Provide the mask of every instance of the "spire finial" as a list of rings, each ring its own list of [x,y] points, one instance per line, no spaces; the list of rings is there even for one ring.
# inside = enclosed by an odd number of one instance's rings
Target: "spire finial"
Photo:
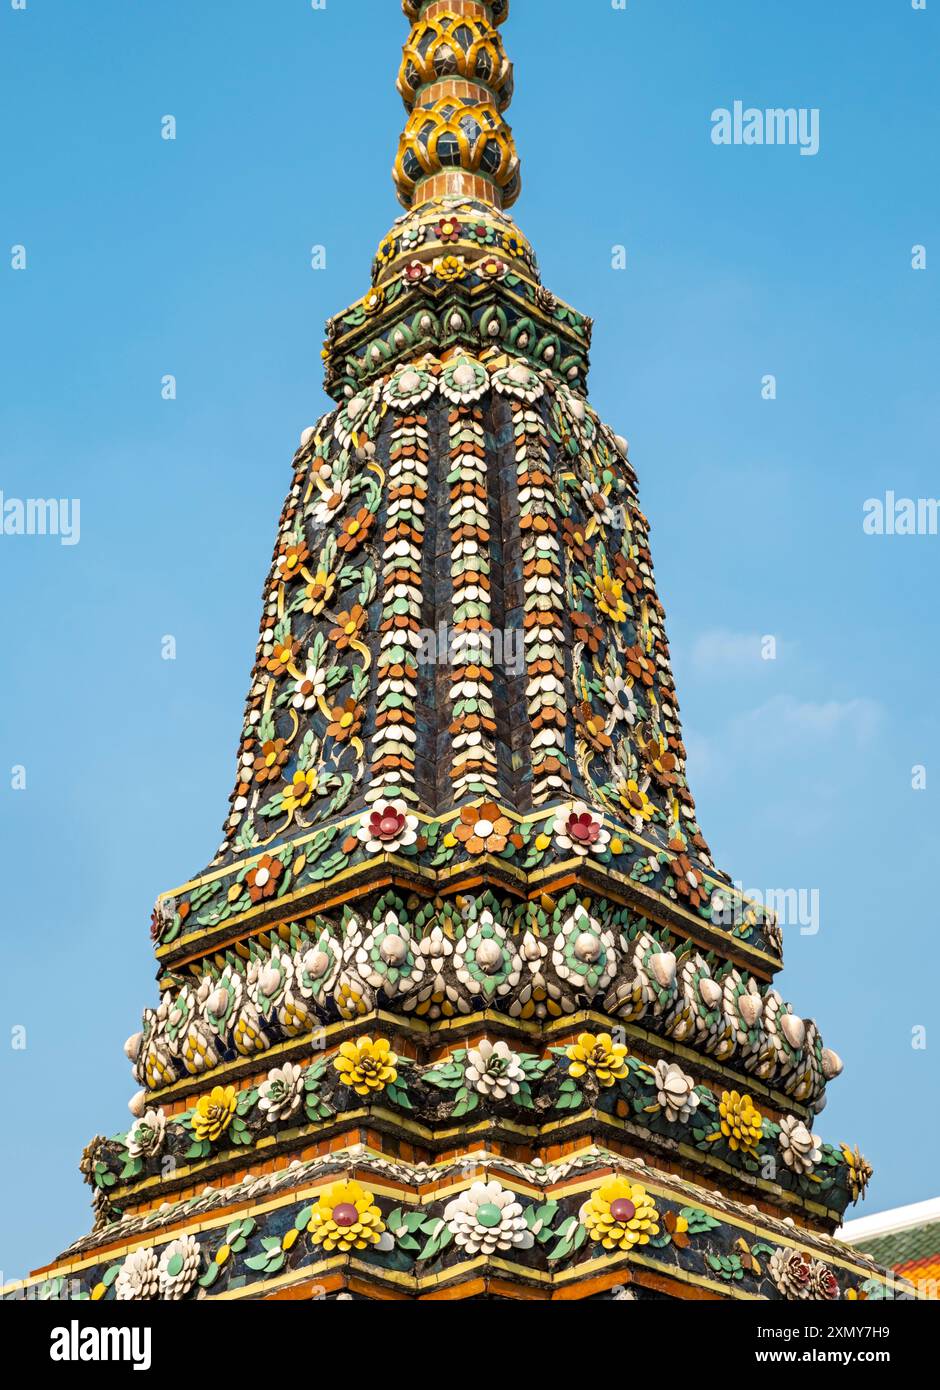
[[[508,14],[510,0],[402,0],[403,8],[413,26],[404,51],[397,85],[409,114],[393,170],[399,200],[407,209],[444,196],[472,197],[502,210],[516,202],[521,186],[518,157],[511,130],[501,116],[512,97],[513,69],[505,54],[498,28]]]

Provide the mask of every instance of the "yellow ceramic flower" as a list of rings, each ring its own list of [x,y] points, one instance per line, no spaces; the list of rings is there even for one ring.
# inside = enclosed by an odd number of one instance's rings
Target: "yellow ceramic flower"
[[[621,804],[631,817],[638,818],[645,822],[649,821],[655,813],[655,808],[646,793],[634,777],[619,784],[617,789]]]
[[[234,1086],[222,1087],[217,1085],[210,1093],[201,1097],[197,1102],[192,1115],[192,1128],[197,1140],[217,1141],[228,1128],[235,1114],[237,1101],[237,1093]]]
[[[364,1096],[380,1092],[397,1079],[396,1063],[398,1058],[390,1049],[389,1043],[383,1039],[373,1040],[367,1037],[342,1043],[333,1064],[345,1084],[353,1088],[357,1094]]]
[[[842,1149],[842,1156],[847,1166],[849,1183],[853,1198],[856,1203],[864,1196],[873,1175],[873,1169],[857,1147],[854,1151],[843,1144]]]
[[[721,1134],[728,1140],[730,1148],[734,1151],[741,1150],[746,1153],[754,1153],[762,1136],[763,1117],[754,1105],[751,1096],[732,1091],[723,1093],[719,1106]]]
[[[631,1182],[623,1177],[615,1177],[608,1180],[595,1190],[590,1199],[581,1209],[580,1219],[593,1239],[600,1242],[605,1249],[629,1250],[638,1245],[644,1245],[659,1234],[659,1214],[653,1200],[641,1184]]]
[[[446,282],[453,282],[463,278],[466,270],[466,265],[463,257],[451,255],[438,258],[434,263],[433,269],[438,278]]]
[[[335,575],[322,569],[316,572],[312,583],[306,586],[304,592],[305,596],[302,605],[302,612],[318,616],[323,613],[331,599],[336,586],[337,580]]]
[[[339,981],[334,998],[342,1018],[352,1020],[358,1017],[363,1017],[371,1011],[374,1002],[371,995],[366,994],[364,987],[357,985],[354,979],[343,979]]]
[[[336,1249],[345,1252],[355,1248],[360,1250],[378,1243],[385,1229],[380,1212],[374,1201],[373,1194],[360,1186],[356,1181],[341,1181],[333,1184],[322,1193],[312,1209],[307,1229],[314,1243],[329,1251]]]
[[[608,1087],[627,1075],[626,1057],[627,1049],[625,1045],[614,1043],[611,1034],[594,1035],[585,1032],[578,1037],[577,1043],[567,1048],[567,1056],[570,1062],[569,1074],[577,1079],[588,1073],[592,1073],[601,1086]]]
[[[594,587],[594,596],[598,609],[616,622],[622,622],[628,617],[629,611],[628,605],[623,595],[623,585],[621,581],[614,579],[607,574],[595,580]]]
[[[303,808],[309,804],[316,792],[318,779],[316,770],[312,769],[305,772],[296,772],[293,781],[285,790],[283,800],[283,808],[285,812],[291,813]]]

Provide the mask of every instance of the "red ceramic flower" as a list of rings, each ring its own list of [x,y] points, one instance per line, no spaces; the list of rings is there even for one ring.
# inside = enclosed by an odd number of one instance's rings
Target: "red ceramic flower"
[[[483,277],[492,280],[500,280],[504,278],[508,272],[508,267],[505,262],[495,257],[487,257],[479,263],[478,270]]]
[[[405,815],[393,807],[387,807],[382,811],[375,810],[370,814],[367,826],[369,838],[386,843],[399,839],[408,821]]]
[[[818,1263],[813,1268],[812,1275],[813,1289],[818,1298],[829,1301],[839,1299],[839,1284],[833,1273],[829,1268]]]
[[[449,218],[445,218],[435,227],[435,232],[439,240],[446,244],[458,242],[461,234],[461,224],[455,219]]]
[[[410,814],[405,802],[380,800],[361,817],[357,837],[372,854],[391,852],[415,844],[417,838],[418,818]]]
[[[554,826],[556,841],[560,847],[581,856],[599,852],[605,849],[610,840],[610,834],[605,830],[602,819],[593,813],[583,802],[576,802],[573,806],[565,807],[558,811]]]

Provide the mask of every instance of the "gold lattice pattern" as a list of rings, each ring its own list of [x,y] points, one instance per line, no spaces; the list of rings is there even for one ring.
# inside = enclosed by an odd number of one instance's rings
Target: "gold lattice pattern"
[[[399,200],[407,208],[444,195],[474,196],[496,207],[509,208],[520,193],[519,162],[511,130],[501,116],[512,96],[513,71],[495,26],[508,12],[508,4],[486,3],[482,0],[432,0],[425,4],[404,0],[404,10],[414,22],[404,52],[397,85],[410,116],[400,142],[393,173]]]
[[[424,18],[415,25],[405,46],[397,87],[407,108],[413,107],[421,90],[431,84],[448,79],[461,79],[488,89],[503,111],[511,100],[513,68],[504,51],[499,34],[487,21],[457,15],[451,11],[433,18]]]
[[[519,191],[519,163],[510,129],[490,102],[477,103],[444,96],[429,107],[418,107],[413,111],[401,139],[395,172],[400,202],[407,207],[413,206],[417,185],[426,177],[454,170],[481,177],[491,188],[493,201],[508,207],[515,201]]]

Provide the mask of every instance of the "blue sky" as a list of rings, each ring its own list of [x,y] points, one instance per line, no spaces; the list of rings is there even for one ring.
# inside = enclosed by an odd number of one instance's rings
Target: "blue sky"
[[[868,497],[938,495],[938,214],[936,73],[940,0],[918,13],[907,0],[630,1],[622,13],[603,0],[515,0],[504,35],[518,74],[512,114],[526,185],[514,215],[539,252],[545,284],[596,319],[591,401],[632,442],[670,634],[701,821],[720,863],[749,887],[819,889],[820,933],[789,933],[782,990],[847,1062],[818,1126],[825,1139],[857,1142],[877,1167],[867,1212],[935,1196],[938,1068],[936,877],[940,764],[936,603],[940,537],[866,537],[861,512]],[[395,0],[211,0],[30,0],[23,12],[0,0],[0,488],[6,496],[80,498],[81,543],[0,535],[5,620],[0,766],[3,968],[0,974],[0,1268],[8,1278],[46,1261],[91,1224],[77,1159],[91,1136],[124,1128],[134,1083],[120,1046],[156,993],[148,924],[154,897],[203,866],[220,839],[274,531],[299,433],[326,409],[318,362],[324,319],[365,291],[373,250],[397,213],[389,172],[403,115],[393,83],[406,26]],[[709,116],[740,99],[747,105],[819,108],[821,149],[714,147]],[[313,243],[327,246],[327,270],[308,268]],[[761,636],[777,637],[778,660],[760,660]],[[178,119],[176,142],[159,138],[164,114]],[[165,373],[177,376],[178,399],[160,399]],[[27,269],[9,268],[13,245],[27,247]],[[913,245],[927,246],[927,270],[911,269]],[[761,399],[764,375],[777,376],[777,400]],[[176,637],[177,660],[161,660],[163,635]],[[913,766],[927,767],[927,790],[912,790]],[[610,268],[616,245],[627,247],[627,270]],[[26,790],[12,790],[13,766],[26,766]],[[3,1041],[25,1026],[25,1051]]]

